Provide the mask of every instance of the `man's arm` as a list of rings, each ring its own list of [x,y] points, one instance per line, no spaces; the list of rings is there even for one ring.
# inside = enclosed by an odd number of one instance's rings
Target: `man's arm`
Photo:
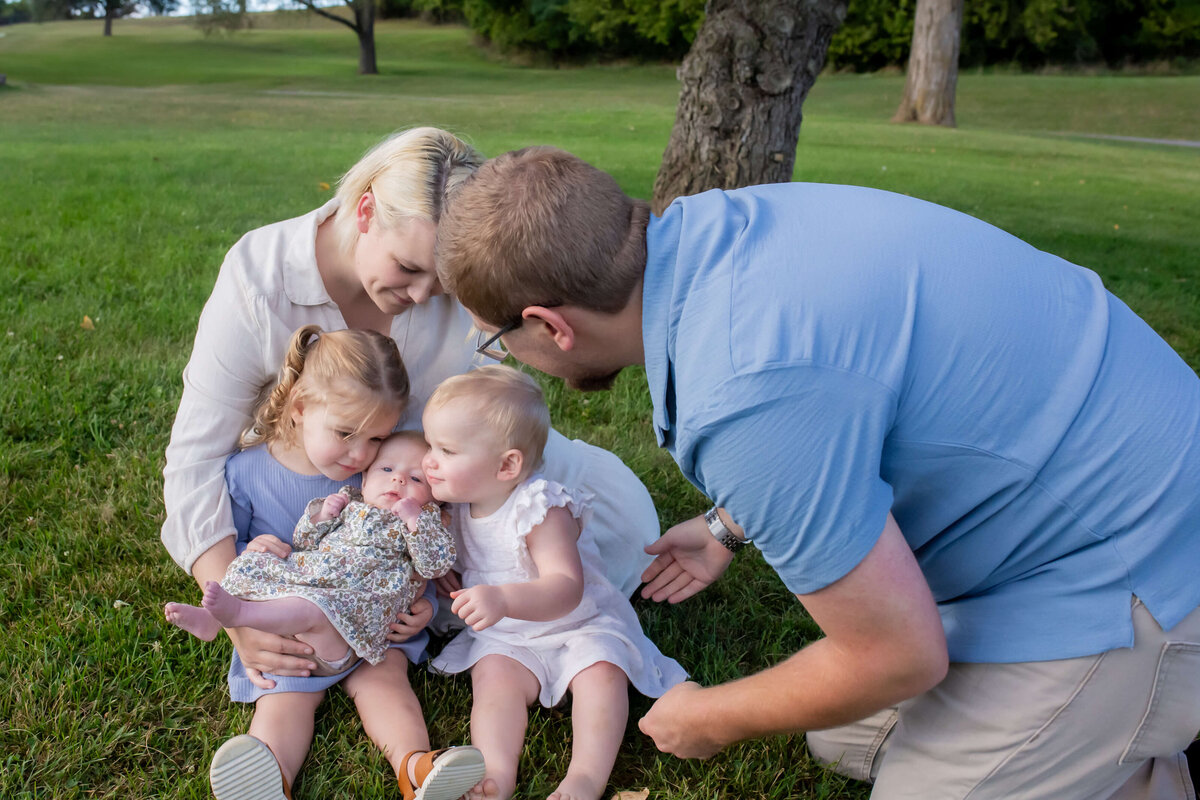
[[[889,513],[882,534],[867,556],[845,576],[823,589],[797,597],[826,635],[780,664],[745,678],[705,689],[691,682],[675,687],[656,702],[638,725],[661,750],[682,757],[708,758],[733,742],[773,734],[827,728],[849,723],[930,689],[944,678],[948,665],[946,642],[935,601],[906,541]]]

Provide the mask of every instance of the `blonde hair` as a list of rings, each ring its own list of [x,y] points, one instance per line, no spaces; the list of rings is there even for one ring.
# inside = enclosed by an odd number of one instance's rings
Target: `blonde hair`
[[[448,132],[432,127],[418,127],[392,134],[374,146],[341,177],[336,194],[341,203],[332,222],[338,241],[344,251],[350,252],[358,241],[357,208],[360,199],[368,190],[375,196],[374,214],[385,230],[393,230],[409,219],[419,219],[437,224],[441,218],[448,198],[485,160],[473,147]]]
[[[521,477],[525,478],[541,465],[550,427],[550,414],[541,388],[531,376],[511,367],[500,365],[489,365],[444,380],[435,390],[426,405],[427,410],[440,408],[457,399],[472,400],[476,405],[480,422],[497,436],[503,449],[518,449],[525,455],[525,464]]]
[[[463,184],[438,227],[437,270],[443,287],[481,320],[497,327],[518,323],[525,307],[570,305],[611,314],[624,309],[643,274],[646,262],[646,228],[650,217],[649,204],[626,195],[611,176],[567,152],[549,147],[533,147],[504,154],[489,161]]]
[[[366,330],[342,330],[324,333],[317,325],[307,325],[292,334],[277,384],[256,410],[253,423],[241,436],[238,446],[243,449],[261,443],[279,442],[288,447],[297,445],[296,426],[291,414],[297,402],[338,406],[349,410],[348,415],[361,420],[358,430],[377,414],[386,410],[401,415],[408,402],[409,380],[395,342],[382,334]]]

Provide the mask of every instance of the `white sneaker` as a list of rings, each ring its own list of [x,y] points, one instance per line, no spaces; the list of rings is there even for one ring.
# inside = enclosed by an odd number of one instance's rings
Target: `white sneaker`
[[[260,740],[244,733],[231,738],[222,744],[213,757],[210,768],[210,785],[216,800],[291,800],[291,794],[287,786],[276,758],[268,746]]]

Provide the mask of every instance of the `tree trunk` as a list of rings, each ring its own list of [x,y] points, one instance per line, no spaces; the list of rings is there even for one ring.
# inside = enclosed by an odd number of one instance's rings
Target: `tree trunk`
[[[956,123],[954,109],[961,30],[964,4],[963,0],[917,0],[915,12],[913,37],[903,98],[892,122],[916,122],[954,127]]]
[[[106,37],[112,37],[112,32],[113,20],[115,16],[115,9],[110,5],[106,4],[103,35]]]
[[[357,23],[355,30],[358,37],[360,49],[359,74],[366,75],[373,75],[378,74],[374,34],[375,12],[375,0],[358,0],[354,6]]]
[[[732,188],[792,180],[803,101],[823,66],[830,38],[846,16],[847,0],[708,0],[705,19],[677,74],[682,86],[676,119],[654,186],[652,209],[658,215],[675,197],[694,194],[712,188]]]

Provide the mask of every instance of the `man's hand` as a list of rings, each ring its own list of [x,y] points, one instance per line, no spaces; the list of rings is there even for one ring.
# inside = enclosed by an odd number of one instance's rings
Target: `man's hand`
[[[317,665],[304,657],[313,653],[312,647],[297,640],[268,633],[256,629],[243,627],[225,629],[238,652],[248,678],[259,688],[270,689],[275,688],[275,682],[263,676],[264,671],[280,676],[308,676]]]
[[[495,586],[482,584],[450,593],[453,600],[451,610],[461,618],[476,632],[491,626],[508,615],[508,606],[502,588]]]
[[[657,541],[645,547],[645,552],[657,556],[641,575],[644,585],[640,596],[657,602],[665,600],[673,604],[688,599],[712,583],[722,575],[732,561],[733,554],[715,539],[702,515],[672,527]]]
[[[652,738],[658,750],[682,758],[708,758],[720,752],[729,742],[722,740],[716,735],[722,726],[709,724],[704,718],[705,704],[701,694],[705,691],[699,684],[689,681],[674,686],[655,702],[638,724],[639,730]]]
[[[405,641],[421,632],[429,623],[433,616],[434,611],[432,602],[424,597],[419,597],[411,606],[407,614],[402,612],[398,614],[395,621],[390,626],[390,632],[387,636],[388,641],[399,643]]]
[[[276,536],[271,534],[261,534],[250,540],[244,551],[271,553],[282,559],[286,559],[292,551],[291,545],[283,541]]]

